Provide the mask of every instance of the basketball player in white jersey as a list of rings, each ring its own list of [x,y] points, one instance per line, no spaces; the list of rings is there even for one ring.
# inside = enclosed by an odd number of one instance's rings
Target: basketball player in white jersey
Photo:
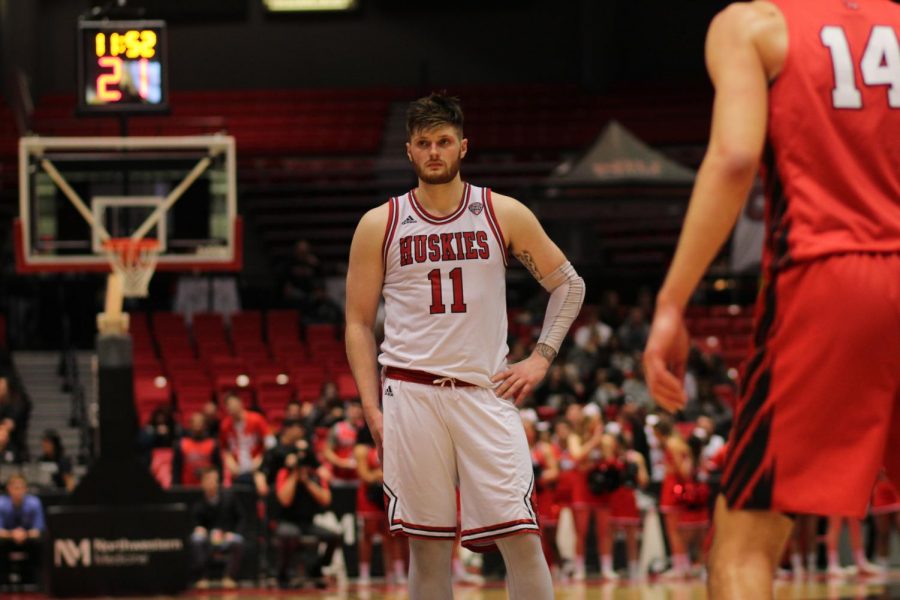
[[[347,281],[346,346],[367,419],[383,457],[385,490],[391,533],[410,537],[411,558],[409,584],[411,599],[443,600],[452,598],[451,557],[457,533],[465,546],[482,551],[497,544],[506,562],[511,599],[543,600],[553,597],[550,573],[542,554],[536,512],[530,501],[534,482],[529,450],[516,405],[543,379],[584,299],[584,283],[529,210],[514,199],[463,182],[458,171],[467,149],[461,108],[455,99],[435,94],[411,103],[407,116],[407,154],[418,176],[417,188],[368,212],[360,221],[351,246]],[[531,357],[507,366],[505,272],[508,254],[514,254],[551,294],[540,339]],[[378,360],[383,370],[379,377],[373,328],[380,297],[385,299],[385,337]],[[457,531],[457,486],[460,498],[461,533]]]

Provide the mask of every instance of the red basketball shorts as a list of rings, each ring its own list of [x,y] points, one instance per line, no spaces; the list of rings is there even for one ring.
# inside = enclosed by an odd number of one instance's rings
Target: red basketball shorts
[[[838,255],[786,268],[769,280],[760,296],[753,353],[743,367],[743,388],[738,402],[723,480],[723,492],[731,508],[769,510],[786,513],[864,516],[872,487],[883,465],[894,482],[900,481],[900,255],[848,254]]]

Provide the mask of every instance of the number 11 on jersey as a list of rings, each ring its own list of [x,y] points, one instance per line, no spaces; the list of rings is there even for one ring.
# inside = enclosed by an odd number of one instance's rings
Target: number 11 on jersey
[[[434,269],[428,273],[428,278],[431,284],[432,298],[430,309],[430,314],[441,314],[446,313],[446,307],[443,302],[442,291],[442,274],[440,269]],[[449,273],[449,277],[452,283],[453,293],[453,302],[450,307],[452,313],[464,313],[468,310],[464,302],[462,274],[462,267],[453,268]]]

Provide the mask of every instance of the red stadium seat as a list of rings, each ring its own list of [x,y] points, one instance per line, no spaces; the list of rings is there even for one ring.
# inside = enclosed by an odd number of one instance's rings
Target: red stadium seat
[[[336,381],[338,388],[338,395],[341,400],[349,400],[360,397],[355,381],[352,376],[352,375],[344,373],[337,376]]]
[[[274,342],[284,340],[294,341],[295,340],[299,341],[299,312],[295,310],[271,310],[266,315],[266,326],[267,338],[270,344],[274,346]]]

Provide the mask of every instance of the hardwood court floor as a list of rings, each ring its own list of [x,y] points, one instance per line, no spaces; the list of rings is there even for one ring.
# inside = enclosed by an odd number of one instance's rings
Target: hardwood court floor
[[[829,581],[821,578],[812,580],[793,581],[778,581],[776,588],[775,600],[877,600],[900,599],[900,572],[894,571],[890,576],[881,580],[859,580]],[[705,585],[701,582],[624,584],[606,584],[588,580],[584,583],[560,585],[556,587],[556,600],[706,600]],[[277,600],[408,600],[405,588],[387,588],[377,584],[364,589],[350,584],[322,591],[283,591],[260,589],[244,589],[228,592],[220,591],[190,592],[180,597],[192,600],[261,600],[273,598]],[[508,597],[501,582],[493,582],[481,588],[459,586],[454,589],[454,600],[502,600]],[[3,600],[37,600],[46,596],[32,594],[3,594]]]

